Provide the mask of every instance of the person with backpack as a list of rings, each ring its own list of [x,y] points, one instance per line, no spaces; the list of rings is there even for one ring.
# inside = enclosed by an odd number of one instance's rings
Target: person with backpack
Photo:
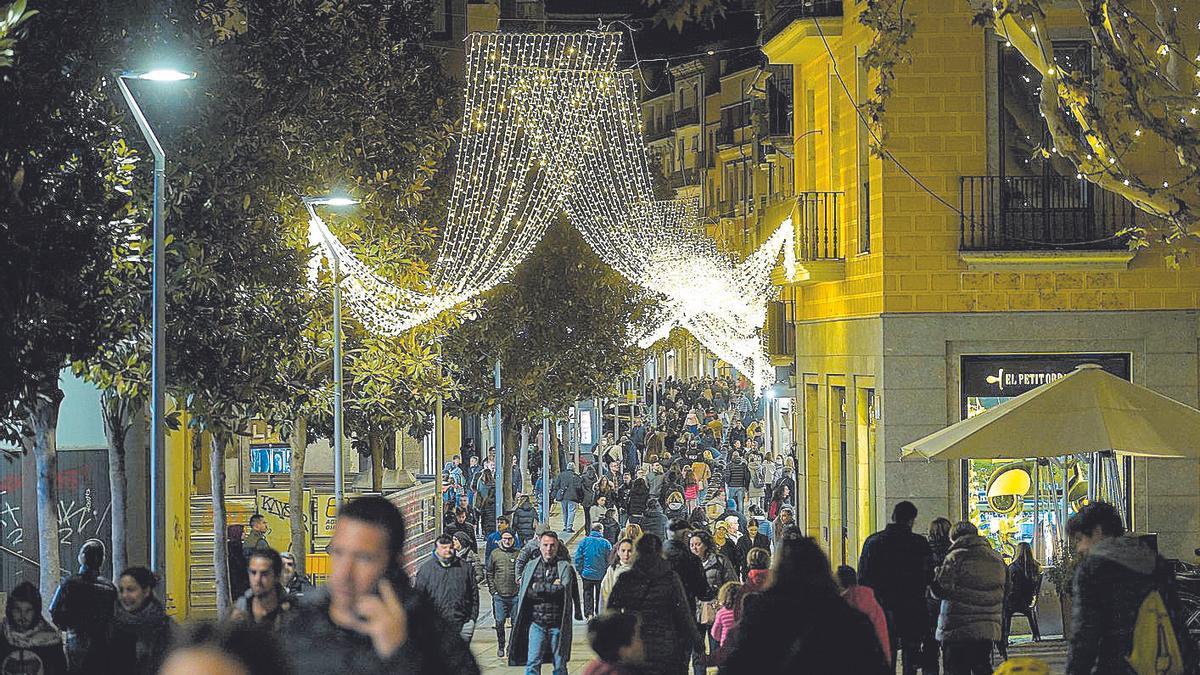
[[[1171,567],[1164,559],[1136,538],[1127,536],[1121,517],[1113,505],[1098,501],[1083,506],[1067,523],[1067,532],[1081,558],[1073,580],[1073,601],[1066,671],[1068,675],[1084,675],[1116,673],[1157,674],[1169,673],[1179,675],[1200,671],[1196,650],[1187,633]]]

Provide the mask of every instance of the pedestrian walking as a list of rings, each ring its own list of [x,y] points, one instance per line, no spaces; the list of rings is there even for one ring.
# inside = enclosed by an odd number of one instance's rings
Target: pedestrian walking
[[[497,657],[505,657],[506,633],[505,626],[508,619],[515,619],[515,608],[519,587],[516,569],[516,560],[518,553],[515,534],[510,530],[500,531],[496,548],[492,550],[485,567],[486,580],[492,599],[494,626],[497,637]]]
[[[600,585],[605,575],[612,546],[604,537],[603,526],[597,523],[577,547],[574,562],[582,581],[583,591],[583,614],[588,620],[596,615],[600,608]]]
[[[1032,548],[1028,542],[1023,541],[1018,544],[1016,553],[1008,569],[1009,582],[1007,586],[1004,607],[1003,633],[1002,644],[1007,647],[1012,617],[1016,614],[1023,614],[1028,617],[1034,641],[1041,641],[1040,629],[1033,608],[1042,578],[1041,566],[1034,556]]]
[[[262,514],[254,513],[249,520],[248,529],[242,544],[244,558],[248,562],[251,555],[254,551],[267,549],[271,547],[265,538],[270,529],[265,517]]]
[[[771,551],[771,541],[770,537],[760,531],[759,521],[750,517],[747,521],[747,533],[738,540],[737,544],[740,558],[745,559],[748,552],[753,548],[761,548]]]
[[[941,602],[936,638],[942,645],[944,669],[947,675],[992,675],[990,657],[993,644],[1002,638],[1003,604],[1007,572],[1002,558],[992,548],[987,539],[979,535],[976,526],[968,521],[961,521],[951,528],[951,546],[942,564],[936,571],[930,589]]]
[[[715,599],[715,591],[708,582],[701,559],[692,552],[689,543],[691,532],[691,526],[684,520],[674,520],[669,527],[670,538],[664,546],[664,557],[681,582],[688,605],[689,615],[697,617],[697,602]]]
[[[736,452],[731,453],[724,477],[728,498],[734,501],[737,513],[745,513],[745,505],[746,493],[751,481],[751,474],[747,465],[742,459],[740,453]]]
[[[512,532],[510,517],[501,515],[496,520],[496,530],[488,535],[486,539],[484,557],[483,555],[484,564],[490,557],[491,553],[498,545],[503,533],[507,531]],[[517,548],[521,546],[523,539],[513,532]]]
[[[1189,638],[1170,564],[1135,537],[1127,536],[1121,517],[1110,503],[1096,501],[1083,506],[1067,523],[1067,532],[1081,558],[1073,582],[1071,625],[1066,673],[1070,675],[1121,673],[1194,673],[1198,671],[1196,648]],[[1173,670],[1162,669],[1168,663]]]
[[[469,535],[460,531],[454,534],[452,542],[454,553],[463,563],[469,566],[476,585],[483,583],[484,577],[483,564],[478,555],[470,546],[474,539]]]
[[[578,507],[584,496],[582,480],[579,475],[575,473],[574,463],[568,463],[565,469],[556,476],[551,487],[551,494],[562,503],[563,531],[568,533],[573,532],[573,520],[576,508]]]
[[[926,594],[927,615],[929,619],[925,635],[922,641],[921,654],[923,675],[935,675],[939,673],[941,657],[941,647],[936,635],[937,619],[940,613],[941,600],[934,596],[931,589],[927,589]],[[931,521],[928,534],[928,540],[930,545],[929,584],[933,579],[933,574],[942,563],[951,546],[950,537],[951,523],[947,518],[937,517]]]
[[[615,545],[619,539],[621,527],[617,517],[617,511],[613,508],[607,508],[597,523],[601,526],[604,538],[612,545]]]
[[[678,576],[663,556],[662,540],[652,533],[645,533],[635,544],[635,555],[631,568],[619,577],[609,598],[608,608],[638,615],[642,622],[644,640],[653,647],[646,656],[649,671],[662,675],[681,675],[686,672],[690,653],[702,645],[693,613],[689,609],[686,594]]]
[[[645,656],[644,644],[640,635],[640,619],[635,615],[612,612],[605,612],[590,621],[588,627],[589,644],[597,656],[584,667],[583,675],[637,675],[642,672],[640,668]]]
[[[114,617],[112,641],[133,658],[125,671],[137,675],[154,675],[164,661],[176,627],[174,620],[166,614],[164,606],[153,593],[158,579],[151,571],[144,567],[130,567],[123,571],[118,579],[119,602]],[[0,672],[7,672],[1,667]]]
[[[479,607],[478,587],[475,572],[470,561],[463,560],[455,552],[454,537],[442,534],[435,541],[434,554],[427,559],[416,574],[413,588],[428,595],[434,607],[445,623],[457,630],[463,641],[469,644],[473,635]]]
[[[722,640],[712,635],[711,630],[717,615],[723,605],[717,595],[726,584],[738,580],[738,575],[733,565],[717,551],[712,536],[705,530],[693,530],[689,535],[688,541],[691,552],[700,560],[707,584],[714,599],[699,601],[697,607],[697,620],[701,632],[709,636],[709,654],[715,654]],[[706,672],[707,660],[703,658],[705,654],[698,651],[693,660],[694,675],[702,675]]]
[[[517,505],[512,514],[512,526],[521,542],[527,542],[533,539],[539,522],[537,511],[531,503],[529,495],[525,494],[517,494]]]
[[[244,595],[237,599],[229,615],[230,621],[247,623],[266,630],[274,631],[280,628],[287,613],[293,608],[294,600],[287,592],[281,582],[282,568],[282,557],[271,548],[253,550],[250,555],[247,567],[250,586]]]
[[[41,675],[65,675],[68,671],[62,636],[56,628],[48,623],[42,613],[43,604],[40,593],[34,584],[25,580],[14,587],[7,597],[4,620],[0,627],[0,673],[31,673]]]
[[[496,514],[495,510],[496,488],[494,473],[491,469],[485,467],[477,474],[476,483],[476,490],[475,507],[478,513],[481,533],[485,538],[496,531]]]
[[[600,588],[601,596],[601,608],[607,607],[610,594],[613,587],[620,576],[631,567],[634,548],[634,539],[626,537],[619,540],[613,550]]]
[[[655,534],[661,540],[665,536],[667,531],[668,521],[663,512],[657,499],[652,497],[647,500],[646,507],[646,511],[642,519],[641,526],[644,532]]]
[[[313,585],[303,574],[299,574],[296,569],[295,556],[290,552],[284,551],[279,553],[283,563],[283,570],[280,581],[288,593],[295,598],[300,598],[307,592],[312,590]]]
[[[640,525],[642,524],[647,508],[650,497],[649,485],[644,476],[639,476],[633,480],[628,493],[628,500],[627,507],[628,521]]]
[[[108,655],[108,633],[117,601],[117,591],[112,582],[99,573],[105,562],[106,548],[99,539],[89,539],[83,543],[77,558],[80,565],[79,572],[69,577],[61,583],[49,607],[51,621],[63,632],[69,671],[73,675],[88,675],[99,672],[106,672]]]
[[[871,622],[879,641],[880,647],[886,658],[890,658],[891,653],[889,636],[887,630],[886,615],[876,599],[873,590],[859,584],[856,571],[851,566],[841,565],[836,572],[836,577],[841,590],[842,597],[846,600],[848,604],[866,615]]]
[[[525,666],[527,675],[540,673],[542,663],[552,662],[554,675],[566,675],[571,653],[573,624],[571,619],[582,620],[576,571],[569,561],[560,559],[559,554],[561,544],[557,532],[548,529],[538,537],[539,555],[537,560],[526,565],[522,574],[508,657],[508,666]]]
[[[828,559],[815,541],[807,537],[789,537],[781,542],[773,571],[774,583],[759,594],[743,594],[744,605],[734,634],[722,652],[728,652],[720,670],[722,674],[781,675],[795,673],[852,673],[856,675],[882,675],[888,672],[886,661],[869,620],[843,600],[832,577]]]
[[[925,594],[930,573],[929,564],[931,553],[928,540],[912,531],[918,512],[916,506],[907,501],[900,501],[893,509],[891,522],[881,531],[871,535],[863,544],[858,571],[860,584],[872,588],[887,617],[892,653],[891,663],[895,665],[897,651],[904,650],[904,675],[914,675],[922,662],[920,648],[929,620],[926,607]]]
[[[394,504],[378,496],[364,496],[348,502],[340,509],[329,548],[329,583],[315,592],[289,614],[283,633],[287,635],[288,652],[295,675],[326,675],[333,673],[376,675],[395,673],[432,673],[440,675],[477,675],[480,671],[461,636],[461,626],[448,626],[425,592],[412,587],[404,570],[405,527],[402,515]]]

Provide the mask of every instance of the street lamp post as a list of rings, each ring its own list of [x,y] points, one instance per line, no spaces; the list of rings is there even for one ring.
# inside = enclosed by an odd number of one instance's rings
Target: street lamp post
[[[165,331],[166,311],[165,288],[165,227],[162,203],[162,195],[165,181],[165,152],[139,105],[126,84],[126,80],[139,80],[159,82],[170,82],[194,79],[196,74],[164,69],[143,71],[125,71],[117,73],[115,80],[154,156],[152,220],[152,265],[151,272],[152,300],[150,430],[151,444],[149,461],[151,514],[150,518],[149,557],[151,569],[161,575],[165,574],[165,424],[165,394],[164,390],[165,370]]]
[[[310,216],[312,224],[317,225],[321,236],[327,244],[326,248],[330,259],[333,278],[333,339],[334,401],[333,405],[334,447],[334,490],[336,507],[340,510],[343,504],[344,487],[343,371],[341,312],[341,287],[340,258],[329,239],[323,220],[316,213],[315,206],[348,206],[358,203],[357,200],[341,197],[304,197],[303,202]]]

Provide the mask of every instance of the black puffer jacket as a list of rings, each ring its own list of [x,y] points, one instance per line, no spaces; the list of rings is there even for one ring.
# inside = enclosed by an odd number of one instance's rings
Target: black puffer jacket
[[[628,495],[628,515],[632,518],[640,518],[645,514],[648,500],[650,496],[649,486],[644,478],[639,478],[633,482]]]
[[[646,645],[653,645],[653,649],[646,649],[647,672],[660,673],[684,673],[693,646],[701,643],[693,613],[689,608],[684,589],[678,577],[666,561],[659,559],[637,560],[632,567],[618,578],[609,597],[608,609],[637,613],[641,618],[641,636]]]
[[[513,512],[511,518],[512,529],[518,534],[522,541],[528,541],[534,536],[537,519],[537,511],[530,504],[526,503],[517,507]]]
[[[428,595],[434,606],[449,625],[459,628],[468,621],[476,620],[479,608],[479,597],[477,581],[471,563],[456,556],[443,564],[435,554],[426,560],[418,572],[413,586]]]
[[[721,586],[730,581],[736,581],[738,574],[734,565],[720,553],[711,553],[702,563],[707,583],[714,595],[719,591]]]
[[[1070,675],[1123,675],[1132,671],[1126,659],[1132,649],[1134,623],[1141,605],[1151,590],[1159,590],[1171,615],[1181,647],[1184,651],[1184,673],[1195,673],[1199,670],[1196,651],[1184,630],[1183,616],[1170,565],[1134,537],[1113,537],[1103,539],[1093,545],[1078,567],[1074,576],[1070,642],[1066,672]]]
[[[714,598],[714,593],[707,580],[703,564],[690,550],[686,541],[671,539],[666,543],[664,553],[666,560],[681,581],[688,603],[690,613],[695,614],[696,600],[710,600]]]
[[[725,473],[725,480],[727,485],[732,488],[748,488],[751,482],[751,473],[747,464],[740,459],[735,461],[731,461]]]
[[[942,600],[936,636],[939,641],[1001,640],[1001,624],[1007,572],[1002,558],[992,548],[988,539],[978,535],[964,535],[953,542],[941,566],[937,569],[931,588],[934,595]]]

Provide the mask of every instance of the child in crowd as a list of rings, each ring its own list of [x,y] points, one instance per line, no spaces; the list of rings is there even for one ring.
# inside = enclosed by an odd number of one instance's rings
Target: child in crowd
[[[838,566],[836,574],[839,585],[842,589],[842,596],[847,603],[867,616],[873,626],[885,656],[890,662],[891,654],[889,636],[885,613],[875,597],[873,589],[858,584],[858,578],[855,569],[846,565]]]
[[[716,613],[710,632],[711,637],[720,645],[724,644],[728,639],[736,621],[735,606],[740,596],[741,583],[737,581],[729,581],[722,585],[718,592],[718,600],[720,607]]]
[[[608,611],[598,615],[590,620],[588,626],[588,637],[590,645],[597,656],[584,668],[583,675],[634,675],[639,672],[637,664],[642,662],[644,655],[644,647],[640,634],[639,619],[637,615]]]

